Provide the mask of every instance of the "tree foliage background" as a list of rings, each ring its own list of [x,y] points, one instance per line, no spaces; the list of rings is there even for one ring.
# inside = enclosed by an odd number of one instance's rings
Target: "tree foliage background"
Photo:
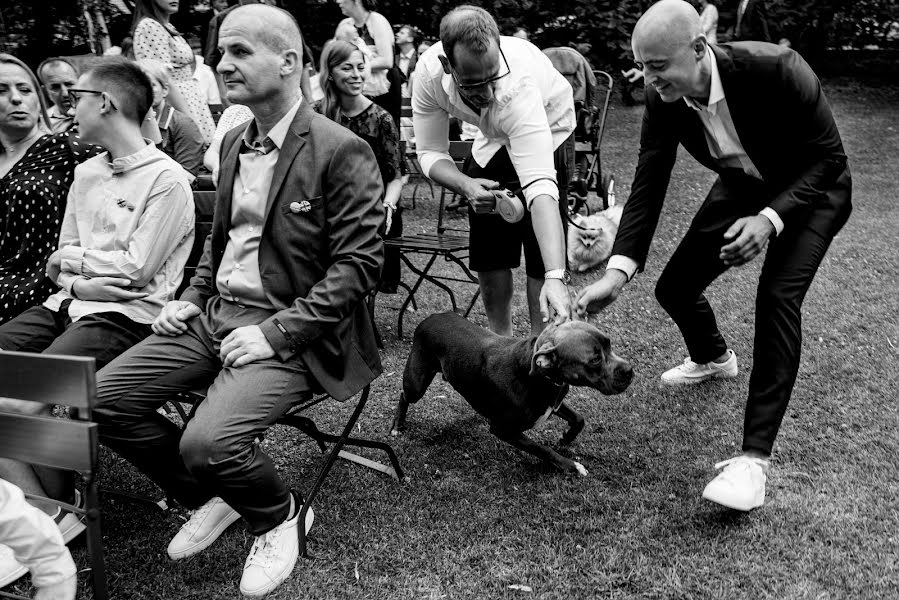
[[[630,62],[629,34],[638,17],[652,2],[648,0],[470,0],[488,10],[496,17],[504,33],[521,26],[530,31],[534,42],[541,47],[575,44],[590,44],[589,58],[596,67],[617,68]],[[130,16],[119,7],[132,5],[134,0],[0,0],[0,50],[11,52],[33,65],[49,55],[71,55],[91,52],[87,15],[103,14],[108,26],[111,43],[118,44],[130,28]],[[881,48],[899,48],[899,0],[767,0],[773,39],[787,38],[799,52],[813,55],[828,47],[863,47],[875,45]],[[462,1],[458,0],[380,0],[379,9],[393,25],[414,24],[428,36],[436,37],[440,17]],[[317,51],[332,34],[335,26],[342,16],[333,0],[281,0],[281,5],[297,17],[312,48]],[[182,8],[174,20],[181,31],[201,35],[211,13],[201,11],[206,0],[182,0]],[[725,33],[733,26],[738,0],[719,0],[719,31]]]

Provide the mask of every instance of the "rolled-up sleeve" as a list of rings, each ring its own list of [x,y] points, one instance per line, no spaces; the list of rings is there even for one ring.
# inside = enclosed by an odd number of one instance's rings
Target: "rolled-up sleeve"
[[[414,87],[412,99],[413,123],[417,157],[423,173],[430,178],[431,167],[441,160],[453,160],[449,153],[449,115],[436,101],[432,90],[434,85],[439,85],[439,80],[422,78]]]
[[[523,189],[528,208],[538,195],[548,195],[558,202],[559,194],[554,159],[554,141],[540,92],[533,81],[525,79],[513,93],[509,102],[498,111],[498,127],[508,135],[510,158]]]

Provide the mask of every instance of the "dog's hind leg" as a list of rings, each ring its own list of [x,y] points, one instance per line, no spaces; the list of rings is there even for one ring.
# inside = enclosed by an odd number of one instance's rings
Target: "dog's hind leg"
[[[521,450],[539,458],[551,464],[558,469],[567,472],[575,472],[582,476],[586,476],[588,472],[584,466],[577,462],[567,458],[550,448],[531,439],[522,431],[512,432],[491,428],[490,431],[500,439]]]
[[[567,445],[573,442],[585,426],[585,420],[581,415],[572,409],[563,401],[557,409],[555,414],[565,421],[569,424],[569,429],[562,437],[560,443],[563,445]]]
[[[406,364],[403,377],[403,392],[401,392],[390,431],[392,436],[398,436],[406,427],[406,417],[409,404],[414,403],[421,399],[439,369],[439,365],[434,359],[429,360],[430,356],[420,339],[416,336]]]

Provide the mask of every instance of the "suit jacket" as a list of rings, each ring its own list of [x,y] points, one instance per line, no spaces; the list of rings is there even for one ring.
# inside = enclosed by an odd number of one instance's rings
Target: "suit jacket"
[[[394,64],[399,72],[401,83],[407,83],[409,76],[415,69],[418,59],[418,52],[416,48],[410,57],[408,68],[408,72],[404,73],[402,71],[399,67],[401,54],[400,48],[395,46],[394,53],[395,51]]]
[[[259,325],[278,357],[285,361],[300,358],[325,391],[340,401],[352,396],[380,374],[381,368],[374,332],[363,298],[378,282],[383,263],[383,243],[377,232],[385,216],[381,202],[383,189],[377,163],[368,144],[341,126],[316,113],[303,101],[292,123],[276,163],[265,213],[265,223],[258,252],[260,272],[265,293],[277,312]],[[220,174],[212,228],[196,273],[181,298],[205,309],[208,299],[218,294],[215,281],[229,237],[231,218],[231,199],[245,125],[228,131],[222,142]]]
[[[738,0],[738,12],[737,16],[739,25],[739,32],[735,22],[734,41],[762,41],[771,42],[767,21],[767,10],[764,0],[748,0],[745,11],[741,19],[739,16],[739,6],[742,0]]]
[[[727,103],[742,146],[764,179],[762,189],[770,207],[782,218],[786,228],[807,226],[829,239],[843,226],[851,211],[851,176],[840,136],[819,81],[812,70],[799,54],[787,48],[763,42],[739,42],[712,46]],[[634,258],[642,271],[660,214],[679,143],[699,162],[728,180],[746,177],[742,172],[722,168],[710,154],[699,114],[682,100],[665,104],[652,86],[647,86],[638,162],[630,196],[624,210],[612,253]]]

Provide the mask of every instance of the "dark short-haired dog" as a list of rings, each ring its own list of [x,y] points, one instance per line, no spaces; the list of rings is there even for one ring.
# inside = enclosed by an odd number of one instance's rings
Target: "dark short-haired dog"
[[[561,444],[570,444],[584,427],[584,419],[563,402],[570,385],[591,387],[607,395],[622,393],[634,378],[631,364],[613,354],[609,338],[589,323],[576,321],[550,326],[539,335],[524,339],[500,336],[474,324],[454,313],[448,312],[429,316],[417,327],[403,377],[403,389],[390,433],[397,436],[405,427],[408,406],[422,398],[435,375],[440,371],[444,378],[479,413],[488,419],[491,433],[513,446],[549,462],[558,469],[586,475],[587,471],[582,465],[527,437],[524,432],[545,421],[553,412],[569,424],[569,428],[562,438]]]

